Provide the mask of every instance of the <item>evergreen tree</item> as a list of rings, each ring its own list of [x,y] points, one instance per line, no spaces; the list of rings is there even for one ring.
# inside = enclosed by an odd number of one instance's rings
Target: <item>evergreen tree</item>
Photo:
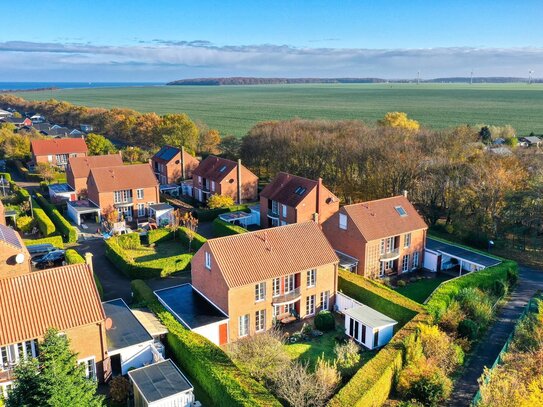
[[[15,388],[10,394],[6,403],[6,407],[25,406],[39,406],[62,407],[66,406],[83,407],[97,407],[103,405],[102,397],[96,395],[96,382],[85,377],[85,366],[77,364],[77,355],[69,349],[69,341],[65,335],[59,335],[57,330],[49,329],[39,347],[40,353],[37,361],[24,362],[16,368],[16,375]]]

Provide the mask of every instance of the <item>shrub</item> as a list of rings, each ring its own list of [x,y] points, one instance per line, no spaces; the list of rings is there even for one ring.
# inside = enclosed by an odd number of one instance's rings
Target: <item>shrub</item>
[[[497,280],[496,282],[495,280],[493,287],[492,286],[492,291],[495,296],[499,298],[503,297],[507,294],[508,290],[508,287],[506,283],[502,280]]]
[[[85,259],[77,252],[73,249],[67,249],[65,252],[66,263],[69,264],[80,264],[85,263]]]
[[[407,284],[405,280],[401,280],[397,281],[397,287],[405,287]]]
[[[16,223],[17,229],[18,229],[24,233],[30,232],[32,228],[34,223],[34,219],[32,217],[28,216],[21,216],[17,218]]]
[[[209,396],[214,405],[227,406],[273,406],[280,407],[281,405],[270,392],[259,383],[237,368],[225,352],[202,336],[186,329],[160,304],[149,287],[142,280],[134,280],[131,284],[135,301],[144,301],[149,308],[154,312],[169,331],[166,337],[166,345],[173,360],[192,377]]]
[[[315,317],[314,322],[316,329],[326,332],[326,331],[330,331],[334,329],[335,327],[335,319],[333,315],[330,311],[320,311]]]
[[[452,382],[437,366],[430,364],[422,363],[410,366],[403,370],[399,376],[397,389],[401,396],[406,399],[413,399],[425,406],[438,406],[451,395],[452,387]]]
[[[457,331],[458,331],[459,336],[463,338],[467,338],[468,340],[472,341],[476,339],[479,331],[478,326],[475,322],[469,319],[463,319],[458,325]]]
[[[8,183],[12,181],[12,178],[10,173],[4,172],[0,172],[0,178],[2,178],[8,182]]]
[[[511,268],[507,270],[507,279],[509,286],[513,286],[517,284],[519,277],[519,273],[517,269],[513,269]]]
[[[34,218],[36,221],[39,229],[42,235],[46,237],[51,235],[56,232],[55,226],[51,220],[44,211],[33,198],[32,201]]]
[[[335,361],[343,377],[351,377],[355,373],[359,366],[360,358],[360,350],[357,344],[351,339],[343,344],[339,343],[335,345],[334,350],[336,357]]]
[[[77,232],[75,228],[63,217],[56,207],[52,205],[40,194],[36,192],[36,198],[42,207],[49,216],[55,225],[58,230],[62,235],[66,243],[73,243],[77,242]]]
[[[130,233],[122,235],[119,235],[114,237],[121,248],[126,249],[136,249],[140,247],[141,245],[140,238],[139,234],[134,232],[135,233]]]
[[[210,196],[207,203],[209,208],[211,209],[226,208],[230,207],[234,205],[234,201],[232,197],[224,195],[215,194]]]
[[[125,377],[121,376],[117,376],[112,379],[109,384],[109,392],[111,399],[117,403],[125,403],[129,395],[131,389],[131,385],[129,381]]]
[[[51,236],[49,237],[37,239],[25,239],[24,242],[26,246],[40,244],[44,244],[49,243],[53,245],[54,247],[62,249],[64,248],[64,244],[61,236]]]
[[[453,343],[452,339],[439,329],[437,325],[433,325],[419,324],[419,336],[424,355],[428,361],[433,363],[441,369],[447,374],[453,372],[457,367],[463,363],[464,359],[464,354],[461,348],[457,345]]]
[[[464,287],[458,294],[458,300],[462,308],[470,318],[479,324],[485,325],[492,319],[492,305],[488,295],[481,290],[473,287]]]
[[[237,226],[230,223],[224,221],[217,217],[213,222],[213,232],[215,237],[229,236],[230,235],[239,234],[248,232],[248,230],[240,226]]]
[[[458,301],[453,300],[448,307],[441,317],[439,321],[439,327],[449,334],[453,334],[457,332],[458,326],[461,321],[465,319],[465,314],[460,305]]]

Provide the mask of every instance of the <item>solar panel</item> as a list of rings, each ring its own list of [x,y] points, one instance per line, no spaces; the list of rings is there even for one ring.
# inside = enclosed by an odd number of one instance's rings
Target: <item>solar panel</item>
[[[165,160],[168,161],[170,160],[177,154],[178,150],[174,148],[168,147],[166,147],[164,152],[162,153],[160,157]]]
[[[395,209],[401,217],[403,217],[407,216],[407,212],[405,210],[402,206],[396,206]]]
[[[301,196],[306,192],[306,188],[305,188],[301,186],[300,186],[296,188],[295,193]]]
[[[19,248],[23,248],[17,236],[17,233],[12,229],[6,226],[2,225],[0,225],[0,240],[2,240],[6,242],[7,243]]]

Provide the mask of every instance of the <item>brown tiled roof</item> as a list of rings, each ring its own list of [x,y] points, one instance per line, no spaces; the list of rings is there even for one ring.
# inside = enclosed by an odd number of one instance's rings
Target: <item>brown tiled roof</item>
[[[407,198],[402,195],[393,197],[356,204],[344,206],[339,212],[345,212],[367,241],[388,237],[423,229],[427,229],[427,225]],[[406,211],[406,216],[401,216],[395,208],[400,206]]]
[[[229,287],[242,286],[260,281],[290,274],[332,263],[338,262],[338,258],[318,225],[313,222],[305,222],[258,231],[208,240],[209,248],[225,280]]]
[[[125,165],[107,168],[91,168],[90,175],[94,180],[97,186],[98,192],[111,192],[116,190],[152,187],[158,186],[158,182],[150,164],[138,164],[134,165]]]
[[[265,198],[279,202],[290,207],[297,207],[312,190],[317,187],[318,181],[316,181],[282,172],[279,172],[272,182],[263,189],[260,195]],[[326,193],[331,198],[337,201],[339,199],[327,189],[323,187],[323,193]],[[304,189],[302,194],[295,192],[300,188]]]
[[[37,156],[58,154],[81,153],[87,153],[88,149],[85,141],[81,138],[62,138],[58,139],[48,139],[32,140],[31,145],[33,153]]]
[[[237,167],[237,162],[230,160],[211,155],[201,161],[198,167],[193,171],[193,176],[201,176],[201,177],[213,180],[217,182],[221,182],[233,169]],[[223,171],[220,170],[224,167]]]
[[[104,321],[105,316],[92,273],[86,264],[78,264],[24,274],[16,277],[0,280],[0,345],[10,344],[32,339],[43,336],[48,328],[55,328],[61,331],[76,327]]]
[[[76,157],[69,157],[69,166],[75,178],[85,178],[89,177],[90,169],[93,168],[110,167],[123,165],[123,161],[120,154],[111,154],[107,155],[92,156]]]

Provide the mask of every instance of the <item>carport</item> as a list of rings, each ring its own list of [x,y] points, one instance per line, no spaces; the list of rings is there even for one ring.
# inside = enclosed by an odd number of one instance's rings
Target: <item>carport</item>
[[[500,264],[501,262],[499,259],[470,250],[469,249],[428,237],[426,241],[424,261],[424,268],[434,272],[442,271],[452,269],[459,266],[459,275],[462,275],[462,271],[468,272],[477,271]]]
[[[94,215],[94,221],[99,220],[100,214],[100,209],[98,207],[88,200],[79,200],[75,201],[67,201],[67,213],[70,219],[79,226],[81,225],[81,219],[83,215],[87,215],[89,214]]]

